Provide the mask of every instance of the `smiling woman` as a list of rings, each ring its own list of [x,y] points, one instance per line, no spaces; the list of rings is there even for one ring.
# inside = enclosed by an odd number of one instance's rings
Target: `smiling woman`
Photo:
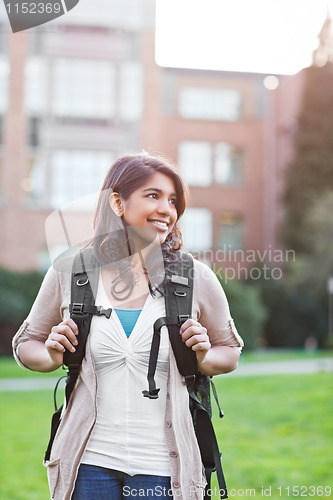
[[[165,239],[173,228],[178,218],[177,209],[177,197],[173,180],[169,177],[162,173],[155,172],[145,184],[138,189],[134,191],[128,199],[123,199],[119,193],[115,192],[111,194],[109,199],[112,210],[118,215],[122,217],[125,224],[130,226],[151,227],[156,230],[160,243],[164,243]]]
[[[151,229],[150,236],[154,240],[154,232],[163,233],[159,239],[160,243],[164,243],[174,250],[179,249],[182,243],[180,233],[177,222],[184,212],[188,201],[188,189],[179,173],[173,164],[164,158],[143,155],[130,155],[119,158],[108,172],[104,181],[98,203],[95,218],[95,224],[96,234],[109,239],[114,215],[120,218],[125,229],[129,226],[138,227]],[[107,189],[111,191],[110,196],[105,196]]]
[[[95,260],[90,260],[86,275],[73,282],[77,289],[94,280],[98,283],[95,300],[97,312],[92,318],[85,354],[76,385],[63,412],[51,449],[46,458],[52,500],[122,500],[128,488],[149,493],[149,498],[176,498],[182,500],[203,500],[206,481],[189,405],[189,394],[170,347],[169,336],[161,331],[155,376],[159,394],[141,390],[146,387],[155,323],[166,316],[165,296],[179,291],[174,285],[174,278],[183,279],[184,287],[190,288],[183,276],[175,276],[174,264],[182,264],[191,257],[181,252],[182,236],[177,223],[185,210],[188,196],[187,187],[174,165],[164,158],[142,153],[119,158],[111,167],[103,184],[96,210],[94,239],[77,256],[82,263],[88,250]],[[35,371],[53,371],[63,364],[65,351],[77,352],[82,344],[78,336],[86,304],[84,298],[71,301],[71,274],[62,272],[60,268],[49,270],[29,315],[14,338],[13,346],[17,362]],[[235,370],[243,343],[234,326],[225,295],[214,273],[202,263],[194,260],[192,315],[187,314],[180,327],[181,310],[175,325],[175,335],[191,350],[198,370],[208,376]],[[80,312],[70,317],[69,309]],[[186,464],[186,474],[182,473]]]

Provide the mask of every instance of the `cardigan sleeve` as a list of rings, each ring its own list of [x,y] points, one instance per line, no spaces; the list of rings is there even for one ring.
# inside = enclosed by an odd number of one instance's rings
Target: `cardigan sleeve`
[[[20,344],[30,340],[36,340],[41,342],[45,342],[53,326],[56,326],[68,316],[69,282],[69,276],[55,271],[52,266],[46,274],[42,283],[39,291],[28,316],[23,323],[15,335],[12,342],[14,357],[21,366],[25,366],[20,361],[18,352]]]
[[[230,313],[229,306],[225,293],[221,285],[213,271],[206,265],[196,260],[194,262],[194,278],[193,301],[192,317],[197,319],[207,330],[212,346],[224,345],[231,347],[240,348],[244,345],[243,341],[238,333]]]

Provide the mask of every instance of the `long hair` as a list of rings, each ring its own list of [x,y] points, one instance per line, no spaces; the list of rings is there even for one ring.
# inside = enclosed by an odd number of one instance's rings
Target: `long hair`
[[[126,201],[131,194],[145,184],[157,172],[168,176],[174,182],[176,193],[176,203],[177,219],[176,223],[163,244],[161,244],[164,263],[168,264],[175,256],[177,251],[182,247],[182,237],[178,222],[185,210],[188,200],[188,189],[181,175],[171,161],[161,156],[154,156],[144,153],[132,154],[121,157],[113,164],[106,175],[98,201],[94,219],[95,237],[94,245],[96,254],[100,256],[107,254],[106,259],[101,258],[102,262],[117,260],[118,250],[123,254],[125,244],[124,239],[118,238],[116,243],[113,232],[118,229],[118,234],[127,232],[124,222],[115,216],[109,205],[109,196],[110,192],[116,192]]]

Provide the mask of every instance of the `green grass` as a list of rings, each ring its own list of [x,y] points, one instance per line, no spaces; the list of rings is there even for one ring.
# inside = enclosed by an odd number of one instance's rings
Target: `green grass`
[[[265,362],[274,361],[286,361],[306,359],[315,359],[325,357],[333,357],[333,351],[325,350],[308,351],[301,349],[271,349],[267,350],[260,350],[242,353],[239,363]],[[39,373],[24,369],[22,367],[18,366],[13,357],[8,356],[4,357],[0,357],[0,378],[40,377],[51,376],[60,376],[64,375],[64,370],[61,368],[55,372],[45,373]]]
[[[0,378],[24,378],[29,377],[33,378],[44,377],[55,377],[64,375],[65,371],[61,368],[55,371],[47,373],[42,373],[33,371],[20,367],[16,362],[13,357],[9,357],[0,357]]]
[[[52,391],[36,391],[32,392],[5,392],[1,393],[2,406],[0,416],[1,439],[0,470],[0,500],[46,500],[50,497],[46,477],[46,471],[42,464],[49,434],[49,425],[51,414],[53,410],[52,401]]]
[[[315,350],[293,349],[266,349],[268,350],[244,351],[241,355],[240,362],[249,363],[253,362],[286,361],[298,360],[315,359],[333,357],[333,350]]]
[[[333,414],[332,373],[319,373],[314,375],[251,377],[217,377],[215,381],[225,415],[223,420],[214,417],[215,426],[222,451],[224,469],[231,498],[249,498],[253,489],[257,498],[266,498],[262,494],[262,486],[266,491],[268,497],[274,500],[293,497],[292,487],[297,486],[333,486]],[[0,500],[45,500],[49,498],[45,469],[41,465],[49,434],[49,427],[52,410],[52,391],[45,391],[1,393],[2,409],[0,413],[1,442],[0,467]],[[319,499],[320,494],[312,495],[312,491],[303,489],[303,496]],[[291,487],[289,495],[283,488],[280,496],[278,488]],[[333,498],[331,494],[321,498]]]
[[[287,490],[282,489],[280,494],[278,488],[291,486],[290,497],[293,486],[329,486],[333,488],[333,420],[332,375],[327,372],[314,375],[251,377],[216,379],[216,383],[225,415],[224,419],[220,420],[214,417],[220,446],[223,451],[223,462],[229,490],[255,490],[257,496],[262,496],[262,486],[266,490],[271,487],[270,499],[288,498]],[[326,498],[333,498],[331,494]]]

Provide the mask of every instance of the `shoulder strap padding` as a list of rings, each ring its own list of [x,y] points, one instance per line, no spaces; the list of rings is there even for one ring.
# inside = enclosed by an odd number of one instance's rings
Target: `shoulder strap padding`
[[[169,284],[166,288],[165,298],[166,318],[166,324],[168,327],[170,341],[175,357],[179,372],[185,377],[194,375],[198,373],[198,366],[196,356],[194,351],[186,346],[179,333],[180,326],[189,318],[191,317],[193,296],[194,270],[193,258],[190,254],[184,253],[180,253],[179,258],[170,266],[168,271],[169,277]]]
[[[77,254],[74,259],[72,271],[71,286],[71,293],[70,316],[77,325],[79,330],[79,335],[77,336],[78,344],[74,353],[66,350],[64,354],[64,364],[68,366],[73,365],[78,365],[78,370],[80,366],[85,354],[86,341],[89,333],[91,321],[94,314],[111,314],[111,310],[103,310],[102,308],[95,306],[95,299],[97,290],[99,275],[99,266],[97,260],[94,255],[93,248],[87,248]]]

